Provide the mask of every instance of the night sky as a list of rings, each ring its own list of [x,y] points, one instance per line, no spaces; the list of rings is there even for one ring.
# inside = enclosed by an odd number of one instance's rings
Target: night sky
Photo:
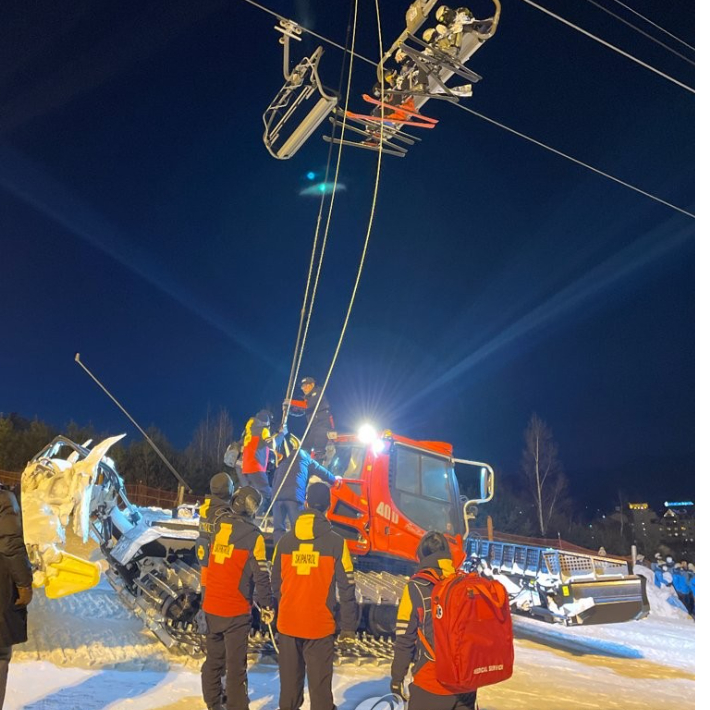
[[[5,0],[0,11],[0,232],[2,236],[0,409],[61,424],[71,419],[114,432],[131,430],[123,416],[72,360],[76,351],[143,425],[155,424],[181,447],[209,408],[227,407],[238,426],[264,404],[278,409],[285,393],[319,200],[303,194],[309,170],[322,175],[329,149],[318,131],[291,161],[272,160],[262,144],[261,114],[283,83],[275,19],[238,0],[99,3]],[[694,497],[694,220],[455,108],[431,101],[424,112],[441,120],[404,159],[385,158],[371,244],[349,331],[328,392],[340,429],[353,428],[365,417],[407,436],[451,441],[459,455],[487,460],[512,480],[518,473],[525,425],[534,410],[552,426],[574,497],[591,507],[613,505],[619,491],[653,503]],[[694,96],[517,0],[504,0],[499,32],[468,63],[483,79],[465,105],[694,213]],[[324,376],[340,329],[362,246],[373,192],[376,153],[344,151],[339,192],[302,375]],[[695,68],[589,4],[542,0],[545,6],[691,86]],[[349,3],[330,0],[263,0],[266,5],[343,44]],[[694,4],[628,0],[628,4],[693,45]],[[356,49],[369,57],[378,56],[373,2],[362,0]],[[407,0],[383,1],[383,32],[386,46],[403,30]],[[371,91],[374,68],[355,62],[352,108],[365,111],[359,95]],[[321,72],[325,85],[337,88],[343,54],[327,45]],[[304,56],[318,45],[308,36],[293,52]],[[482,17],[491,5],[478,0],[470,5]],[[661,40],[695,58],[672,39],[657,33]]]

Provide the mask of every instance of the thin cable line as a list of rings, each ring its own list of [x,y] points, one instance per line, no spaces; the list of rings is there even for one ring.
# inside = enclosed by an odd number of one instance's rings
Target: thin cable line
[[[691,45],[652,21],[643,15],[619,0],[612,0],[615,2],[653,26],[693,51],[696,49]]]
[[[376,63],[364,56],[347,48],[328,38],[315,32],[304,26],[299,24],[302,30],[308,34],[341,50],[352,54],[356,57],[374,66],[378,66]],[[249,4],[260,9],[265,12],[279,19],[288,20],[290,19],[253,0],[242,0]]]
[[[695,62],[650,34],[641,29],[628,20],[613,12],[594,0],[588,0],[586,1],[595,6],[599,9],[608,14],[629,27],[667,50],[693,66],[695,66]]]
[[[577,164],[649,198],[662,204],[691,218],[695,218],[695,214],[681,208],[648,192],[584,162],[545,144],[529,136],[507,126],[478,112],[463,105],[457,103],[455,106],[511,133]]]
[[[609,48],[643,67],[672,82],[689,92],[695,94],[695,90],[691,87],[666,74],[619,48],[589,32],[560,16],[530,0],[523,0],[521,1],[540,11],[548,15],[599,43]]]

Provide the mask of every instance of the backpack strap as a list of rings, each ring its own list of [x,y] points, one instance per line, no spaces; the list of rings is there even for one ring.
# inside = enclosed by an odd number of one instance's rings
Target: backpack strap
[[[435,662],[436,658],[435,653],[432,646],[427,639],[423,630],[426,624],[427,614],[427,600],[431,609],[432,598],[431,595],[426,599],[422,590],[422,585],[415,583],[417,579],[430,583],[437,584],[440,580],[432,570],[425,569],[418,572],[412,576],[411,580],[415,581],[414,585],[421,599],[422,607],[422,612],[420,618],[420,624],[417,630],[417,635],[424,649],[426,655],[430,661]]]
[[[417,628],[417,634],[419,639],[430,658],[431,661],[435,662],[436,658],[435,653],[431,645],[426,638],[421,628]]]
[[[411,580],[420,579],[424,581],[430,582],[434,584],[438,583],[441,579],[432,569],[426,568],[419,571],[412,575]]]

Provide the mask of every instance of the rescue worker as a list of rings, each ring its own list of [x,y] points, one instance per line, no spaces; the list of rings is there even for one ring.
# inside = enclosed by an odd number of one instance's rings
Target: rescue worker
[[[248,710],[249,704],[247,689],[247,642],[252,623],[252,604],[254,600],[262,609],[266,620],[273,618],[273,602],[264,537],[252,520],[261,503],[261,494],[255,489],[248,486],[237,490],[232,500],[232,509],[222,512],[215,520],[208,565],[203,575],[204,590],[202,604],[207,626],[206,643],[206,656],[201,672],[203,698],[209,710]],[[226,673],[226,705],[222,705],[222,676]]]
[[[476,692],[458,695],[453,695],[437,681],[435,662],[420,638],[422,633],[430,649],[434,647],[433,628],[431,614],[431,593],[435,583],[431,581],[414,577],[407,583],[397,612],[395,650],[391,671],[391,692],[405,700],[407,696],[404,687],[404,679],[413,662],[413,680],[409,687],[408,710],[474,710],[476,706]],[[441,532],[432,531],[426,534],[417,548],[418,571],[427,570],[440,580],[456,573],[449,544]]]
[[[328,432],[334,429],[334,422],[330,410],[329,402],[325,396],[321,397],[322,389],[312,377],[306,377],[301,380],[300,387],[303,393],[303,399],[286,400],[283,405],[290,406],[290,414],[297,416],[305,415],[310,428],[302,444],[303,448],[313,456],[319,463],[323,459],[328,438]],[[320,404],[316,410],[319,400]]]
[[[212,477],[210,481],[210,494],[199,508],[199,533],[195,548],[197,558],[202,568],[203,576],[208,565],[211,542],[214,531],[214,523],[217,518],[231,512],[231,501],[234,490],[234,483],[231,477],[225,472],[221,472]]]
[[[273,589],[278,603],[277,627],[279,634],[280,710],[299,710],[304,700],[304,679],[307,674],[311,710],[333,710],[332,680],[334,660],[336,585],[339,597],[341,638],[354,640],[358,622],[353,565],[345,540],[333,530],[324,513],[330,505],[330,489],[325,483],[317,482],[309,486],[306,497],[307,509],[299,514],[293,529],[281,538],[274,551],[272,570]]]
[[[15,495],[0,484],[0,709],[3,706],[13,645],[25,642],[27,638],[27,607],[32,598],[32,572],[23,539],[20,511]]]
[[[266,410],[261,410],[247,422],[242,440],[242,466],[239,478],[242,485],[254,487],[262,494],[262,506],[271,498],[271,488],[267,472],[269,462],[270,446],[277,450],[282,443],[287,430],[283,429],[273,436],[270,432],[271,414]]]
[[[325,483],[332,486],[338,479],[327,469],[314,460],[300,447],[300,443],[297,437],[290,435],[284,445],[286,453],[274,473],[273,490],[276,497],[273,506],[273,537],[275,545],[286,532],[286,521],[290,524],[292,530],[299,512],[305,505],[308,484],[312,476],[317,476]]]

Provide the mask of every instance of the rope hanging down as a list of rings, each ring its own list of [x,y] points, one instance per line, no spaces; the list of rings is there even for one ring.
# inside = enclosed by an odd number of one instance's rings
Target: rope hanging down
[[[311,418],[306,427],[303,438],[305,440],[316,417],[336,363],[342,346],[361,278],[370,240],[378,196],[381,172],[383,142],[384,134],[380,131],[380,136],[374,188],[369,218],[361,256],[349,303],[336,347]],[[281,484],[272,498],[271,502],[262,519],[261,524],[263,530],[267,519],[275,501],[288,477],[297,457],[294,456],[284,476]],[[384,51],[383,46],[379,0],[374,0],[377,20],[379,54],[382,58]],[[381,115],[384,121],[384,106],[380,105]],[[357,0],[355,0],[355,15],[357,18]],[[381,78],[381,84],[384,92],[384,78]],[[352,66],[353,53],[351,57],[350,71]],[[355,29],[353,35],[353,48],[355,37]]]
[[[330,219],[337,190],[340,160],[342,151],[339,151],[330,202],[327,222],[317,270],[313,285],[307,319],[305,317],[306,307],[311,289],[314,262],[317,249],[326,194],[321,195],[305,291],[301,310],[298,330],[286,394],[287,405],[283,408],[282,421],[282,427],[287,421],[305,346],[322,265],[330,224]],[[333,150],[333,143],[330,142],[323,184],[327,184],[330,173]],[[346,49],[343,55],[343,60],[341,64],[341,73],[339,81],[338,94],[342,94],[345,72],[346,61],[348,54]],[[351,3],[353,10],[353,19],[349,22],[346,40],[355,32],[356,22],[355,8],[356,0]],[[346,91],[346,105],[349,101],[350,85],[352,74],[353,55],[350,53],[350,70],[348,74],[348,83]],[[335,135],[336,125],[332,125],[331,138]],[[352,47],[354,50],[354,33],[352,39]],[[341,131],[341,139],[344,133],[344,127]]]
[[[304,351],[314,304],[328,237],[336,192],[335,187],[332,191],[321,247],[319,261],[311,294],[308,312],[303,331],[301,343],[296,346],[297,356],[292,364],[292,370],[293,376],[289,385],[288,402],[283,415],[283,423],[287,418]],[[355,54],[354,50],[357,34],[357,25],[359,10],[358,0],[354,0],[351,41],[351,50],[343,49],[350,57],[345,97],[345,107],[349,104],[350,93]],[[263,529],[268,515],[273,507],[274,502],[278,496],[296,461],[295,456],[289,464],[280,486],[273,496],[261,523]],[[334,185],[337,184],[343,149],[342,140],[345,130],[344,125],[341,129],[341,142],[338,149],[334,179]],[[307,436],[319,407],[322,397],[322,392],[313,414],[305,429],[303,439]],[[318,236],[322,214],[320,210],[316,230],[316,240]],[[308,283],[304,299],[304,309],[308,293]],[[314,241],[314,253],[318,242]],[[247,0],[250,4],[253,0]]]

